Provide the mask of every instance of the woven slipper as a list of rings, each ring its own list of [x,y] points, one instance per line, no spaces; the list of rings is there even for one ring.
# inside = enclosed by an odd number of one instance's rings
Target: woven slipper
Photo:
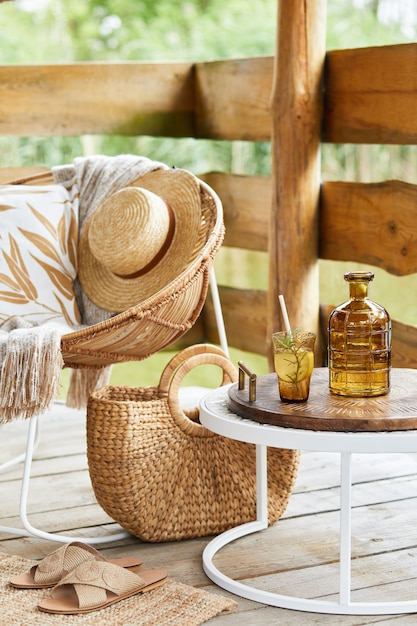
[[[112,563],[121,567],[136,570],[143,564],[139,558],[129,557],[107,560],[96,550],[92,547],[82,542],[73,542],[62,546],[47,556],[27,572],[16,576],[11,579],[10,585],[17,588],[32,589],[46,588],[55,586],[65,576],[75,568],[86,561],[98,560]]]
[[[72,571],[52,589],[50,598],[44,600],[37,606],[41,611],[57,614],[78,614],[87,613],[105,608],[122,600],[137,594],[146,592],[161,585],[166,581],[167,575],[164,570],[147,570],[137,574],[105,561],[89,561],[80,565]]]

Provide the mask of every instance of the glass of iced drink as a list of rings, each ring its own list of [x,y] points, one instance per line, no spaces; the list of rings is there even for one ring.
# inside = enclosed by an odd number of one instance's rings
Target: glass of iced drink
[[[285,402],[302,402],[307,400],[309,396],[310,384],[311,375],[314,367],[314,348],[316,336],[313,332],[295,331],[290,333],[284,332],[277,332],[272,335],[274,351],[274,359],[275,369],[278,379],[278,386],[281,400]]]

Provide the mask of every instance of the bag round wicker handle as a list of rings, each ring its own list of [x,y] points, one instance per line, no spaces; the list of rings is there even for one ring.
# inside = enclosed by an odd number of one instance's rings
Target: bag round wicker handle
[[[199,437],[210,437],[216,434],[206,428],[197,421],[199,413],[198,408],[184,412],[180,405],[179,396],[179,391],[181,382],[188,372],[199,365],[210,364],[217,365],[222,369],[223,373],[222,385],[228,383],[237,382],[237,369],[221,349],[216,348],[216,350],[200,352],[191,349],[188,353],[191,356],[179,359],[182,363],[176,367],[168,385],[168,404],[172,418],[179,428],[187,435]]]
[[[194,355],[207,354],[214,354],[219,355],[227,359],[228,358],[225,352],[217,346],[212,344],[201,343],[190,346],[177,353],[168,363],[162,373],[159,384],[159,389],[161,393],[166,392],[167,394],[171,382],[171,378],[180,365]],[[230,381],[230,376],[228,376],[224,373],[222,385]]]

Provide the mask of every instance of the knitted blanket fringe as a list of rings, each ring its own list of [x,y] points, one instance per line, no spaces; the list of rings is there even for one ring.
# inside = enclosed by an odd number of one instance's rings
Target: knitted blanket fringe
[[[66,403],[67,407],[79,409],[86,407],[88,399],[92,392],[104,386],[108,386],[111,372],[111,366],[98,369],[72,369],[71,372],[70,382],[67,394]]]
[[[57,396],[59,389],[60,372],[64,364],[60,349],[60,341],[62,334],[66,332],[65,327],[55,327],[52,323],[29,328],[23,323],[21,328],[17,327],[9,333],[6,339],[2,331],[4,341],[1,343],[2,361],[0,379],[1,392],[0,397],[1,422],[6,422],[18,417],[28,418],[49,408],[52,400]],[[19,320],[15,320],[15,325],[19,327]]]
[[[60,348],[62,335],[77,329],[58,324],[50,323],[35,326],[17,317],[7,321],[0,330],[0,424],[18,418],[29,418],[48,410],[58,395],[61,371],[64,365]],[[79,192],[79,223],[81,228],[84,221],[90,214],[106,197],[130,184],[142,175],[155,169],[168,168],[163,164],[143,157],[131,155],[120,155],[116,157],[98,156],[76,158],[73,164],[53,168],[54,182],[69,187],[77,185]],[[68,407],[85,408],[89,394],[96,389],[108,383],[111,366],[97,370],[84,368],[72,370],[67,400]],[[112,313],[98,308],[87,298],[77,280],[74,287],[82,319],[83,325],[91,325],[110,317]]]

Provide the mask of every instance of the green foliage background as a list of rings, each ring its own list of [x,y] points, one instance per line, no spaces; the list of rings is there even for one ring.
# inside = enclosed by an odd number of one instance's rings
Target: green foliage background
[[[61,63],[92,61],[151,60],[206,60],[274,54],[277,16],[277,0],[16,0],[0,4],[0,24],[2,35],[0,64]],[[38,137],[32,138],[0,137],[0,166],[45,165],[68,162],[81,154],[102,153],[113,155],[123,152],[142,154],[169,163],[175,154],[175,165],[200,173],[211,170],[264,175],[270,175],[270,143],[196,141],[192,139],[170,139],[146,137],[88,137]],[[416,38],[417,12],[409,0],[328,0],[327,49],[333,49],[410,42]],[[322,146],[323,177],[327,179],[373,181],[395,178],[417,183],[417,155],[414,146],[348,146]],[[390,276],[377,269],[372,296],[389,309],[393,316],[409,323],[417,323],[414,301],[415,279],[398,279],[403,285],[401,299]],[[227,251],[220,251],[220,281],[226,284],[237,275],[241,286],[267,287],[267,266],[265,255],[251,255],[237,268]],[[321,300],[336,304],[346,299],[347,291],[341,275],[353,265],[323,263],[321,269]],[[160,362],[153,368],[149,359],[139,374],[134,370],[134,384],[154,384],[147,374],[152,371],[161,371]],[[266,363],[255,360],[253,366],[263,371]],[[170,355],[162,355],[165,362]]]

